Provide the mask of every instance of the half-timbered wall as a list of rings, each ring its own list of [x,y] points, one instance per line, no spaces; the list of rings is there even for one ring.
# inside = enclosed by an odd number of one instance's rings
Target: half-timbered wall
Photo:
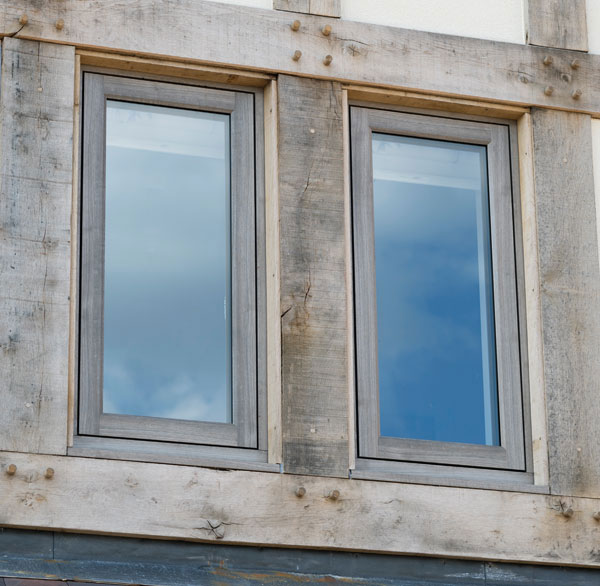
[[[600,518],[600,272],[598,202],[600,198],[600,16],[596,2],[549,1],[370,2],[341,0],[339,18],[321,15],[339,4],[309,1],[273,11],[271,1],[115,0],[0,0],[2,52],[0,107],[0,527],[23,528],[274,547],[331,549],[599,568]],[[81,66],[148,76],[263,88],[265,130],[266,352],[268,461],[251,462],[196,454],[183,445],[173,462],[145,452],[141,442],[124,452],[117,443],[74,442],[78,274],[80,79]],[[516,121],[521,209],[524,296],[520,310],[527,314],[528,433],[531,440],[532,480],[525,483],[492,471],[476,480],[443,468],[428,475],[414,470],[398,475],[354,470],[356,453],[348,108],[351,101]]]

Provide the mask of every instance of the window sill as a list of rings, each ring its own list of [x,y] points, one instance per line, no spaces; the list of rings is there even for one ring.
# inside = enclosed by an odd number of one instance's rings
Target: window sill
[[[534,484],[534,477],[532,473],[450,466],[358,458],[356,462],[356,468],[350,472],[353,479],[386,481],[441,486],[470,488],[516,492],[550,494],[549,486]]]
[[[268,455],[266,450],[235,448],[147,441],[101,437],[85,436],[75,436],[73,447],[68,449],[68,455],[73,456],[132,461],[206,467],[210,468],[273,472],[280,472],[280,465],[268,463]]]

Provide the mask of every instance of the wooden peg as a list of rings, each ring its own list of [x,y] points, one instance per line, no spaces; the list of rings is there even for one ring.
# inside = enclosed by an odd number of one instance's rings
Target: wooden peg
[[[543,64],[547,66],[551,65],[553,62],[553,57],[548,55],[549,56],[545,56],[543,60]]]
[[[573,507],[568,506],[570,507],[563,508],[561,512],[562,515],[567,518],[571,518],[573,516],[574,512],[572,508]]]
[[[55,24],[55,28],[60,31],[61,30],[63,30],[64,26],[64,20],[62,19],[58,19]]]
[[[15,464],[11,464],[7,466],[6,470],[6,474],[10,476],[16,475],[15,474],[17,470],[17,466]]]
[[[325,36],[330,36],[332,29],[331,25],[327,24],[329,25],[325,25],[322,29],[322,34]]]
[[[23,26],[25,26],[28,22],[28,15],[23,13],[19,19],[19,24]]]
[[[298,498],[302,498],[306,493],[306,491],[305,487],[301,486],[296,489],[295,494]]]
[[[581,89],[577,89],[572,92],[571,97],[575,100],[579,100],[582,95],[582,91]]]
[[[300,50],[296,50],[293,55],[292,58],[294,61],[299,61],[302,56],[302,52]]]
[[[600,511],[598,511],[592,515],[595,520],[600,522]]]
[[[296,32],[299,31],[300,27],[301,27],[301,23],[299,20],[295,20],[290,26],[291,26],[292,31]]]
[[[340,491],[336,489],[332,491],[327,495],[328,500],[336,501],[339,499],[340,495]]]
[[[554,90],[553,86],[546,86],[544,93],[546,96],[550,96],[553,94]]]
[[[48,479],[52,479],[54,475],[55,472],[54,469],[49,467],[49,468],[46,469],[45,474],[45,478]]]
[[[580,68],[581,63],[579,59],[576,58],[571,61],[570,66],[572,69],[576,70]]]
[[[330,55],[328,55],[324,58],[323,63],[325,66],[329,66],[331,63],[333,59],[334,58]]]

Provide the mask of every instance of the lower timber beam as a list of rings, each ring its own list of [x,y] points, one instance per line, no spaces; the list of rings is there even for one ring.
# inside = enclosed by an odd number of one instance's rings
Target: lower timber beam
[[[596,567],[600,567],[600,522],[593,517],[600,509],[600,500],[507,492],[237,471],[224,471],[178,466],[56,456],[44,456],[2,452],[0,456],[0,526],[200,541],[215,541],[237,544],[348,550]],[[305,488],[304,497],[295,495],[300,486]],[[339,499],[328,498],[334,490],[339,491]]]

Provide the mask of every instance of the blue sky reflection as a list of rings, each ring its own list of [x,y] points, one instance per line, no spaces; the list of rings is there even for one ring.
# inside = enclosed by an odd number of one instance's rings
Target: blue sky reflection
[[[107,112],[106,218],[104,337],[104,412],[220,422],[231,422],[231,404],[229,382],[229,123],[228,116],[160,107],[109,101]]]
[[[437,141],[373,134],[374,199],[380,410],[381,434],[385,436],[453,442],[499,445],[489,223],[485,147]]]

